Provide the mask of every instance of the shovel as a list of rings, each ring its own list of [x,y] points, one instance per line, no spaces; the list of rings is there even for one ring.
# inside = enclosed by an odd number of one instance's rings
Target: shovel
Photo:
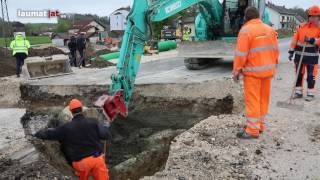
[[[291,95],[289,99],[290,100],[284,101],[279,101],[277,102],[277,106],[281,108],[285,108],[295,110],[303,110],[304,104],[296,104],[294,100],[295,89],[299,74],[302,63],[302,62],[306,47],[306,44],[304,44],[301,56],[300,57],[300,58],[296,74],[294,83],[292,89]]]

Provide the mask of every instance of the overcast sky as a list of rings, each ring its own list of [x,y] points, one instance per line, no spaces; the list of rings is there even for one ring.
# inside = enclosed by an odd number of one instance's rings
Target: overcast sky
[[[63,13],[78,13],[85,14],[87,13],[96,14],[100,16],[107,16],[116,9],[123,6],[127,6],[132,4],[133,0],[7,0],[8,4],[8,8],[10,19],[11,20],[19,21],[24,23],[29,22],[56,22],[55,19],[48,20],[47,18],[25,18],[17,17],[17,13],[18,9],[25,10],[38,10],[57,9]],[[286,7],[290,7],[299,6],[305,8],[307,8],[314,4],[320,5],[320,0],[268,0],[276,4],[281,5],[285,5]]]

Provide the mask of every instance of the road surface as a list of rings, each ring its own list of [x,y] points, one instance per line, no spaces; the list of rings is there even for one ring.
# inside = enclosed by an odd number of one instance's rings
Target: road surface
[[[191,71],[186,69],[184,65],[183,59],[178,57],[174,57],[172,53],[169,53],[170,57],[169,59],[162,55],[160,59],[148,62],[142,63],[136,82],[138,84],[165,83],[180,83],[201,82],[231,75],[233,61],[230,59],[221,60],[213,62],[211,66],[205,69],[201,70]],[[111,82],[110,78],[111,74],[115,73],[115,67],[107,67],[109,68],[97,69],[80,69],[74,68],[75,74],[71,75],[57,77],[46,79],[36,80],[28,82],[29,84],[34,85],[83,85],[106,84],[110,84]],[[282,63],[287,62],[287,54],[289,47],[289,39],[281,39],[279,47],[281,52],[280,57],[280,62]]]

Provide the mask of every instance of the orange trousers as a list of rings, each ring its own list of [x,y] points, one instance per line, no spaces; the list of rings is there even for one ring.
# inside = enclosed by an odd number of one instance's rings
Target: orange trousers
[[[80,161],[76,162],[73,162],[72,165],[75,170],[75,174],[79,177],[79,180],[88,180],[91,175],[94,179],[95,180],[109,180],[109,174],[105,161],[104,155],[100,155],[102,156],[96,157],[91,156],[86,158],[85,158]]]
[[[244,91],[246,111],[246,126],[247,124],[245,131],[249,134],[253,136],[259,136],[260,132],[264,131],[265,127],[265,116],[268,114],[270,97],[271,84],[272,78],[257,78],[249,76],[245,76],[244,79]]]

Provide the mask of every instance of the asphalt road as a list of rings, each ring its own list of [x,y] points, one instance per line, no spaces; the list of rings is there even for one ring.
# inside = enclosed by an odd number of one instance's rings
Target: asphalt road
[[[230,76],[232,69],[232,59],[228,59],[216,61],[211,64],[208,68],[201,70],[191,71],[185,68],[184,63],[182,58],[176,57],[170,54],[170,58],[165,58],[165,56],[153,61],[142,63],[136,82],[138,84],[163,83],[180,83],[201,82],[223,77]],[[115,73],[115,67],[108,67],[110,68],[98,69],[74,69],[75,73],[71,75],[57,77],[45,79],[30,81],[27,83],[34,85],[83,85],[106,84],[111,84],[110,78],[111,74]],[[283,63],[288,62],[287,58],[287,54],[289,47],[289,43],[290,39],[283,39],[279,41],[280,55],[280,62]]]

